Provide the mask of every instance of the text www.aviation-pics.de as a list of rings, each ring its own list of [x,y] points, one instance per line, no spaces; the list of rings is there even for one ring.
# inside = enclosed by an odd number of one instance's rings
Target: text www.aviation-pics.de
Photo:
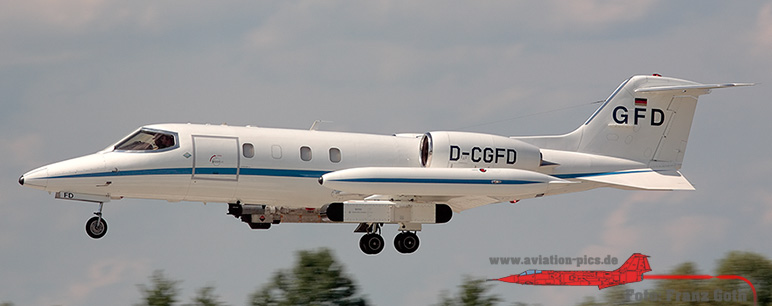
[[[572,257],[554,255],[548,256],[537,255],[539,256],[519,257],[489,257],[490,264],[493,265],[575,265],[579,267],[583,265],[616,265],[619,263],[618,258],[607,255],[605,257],[587,256],[588,255]]]

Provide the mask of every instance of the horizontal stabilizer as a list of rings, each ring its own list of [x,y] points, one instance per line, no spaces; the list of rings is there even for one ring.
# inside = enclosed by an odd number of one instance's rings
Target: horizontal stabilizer
[[[647,87],[639,88],[634,91],[639,93],[646,92],[654,92],[675,91],[698,90],[707,90],[719,88],[735,87],[744,86],[754,86],[756,83],[726,83],[722,84],[703,84],[687,85],[665,86]]]
[[[687,179],[678,171],[657,171],[650,169],[642,169],[638,170],[634,170],[610,173],[597,174],[583,177],[579,177],[576,179],[601,183],[623,187],[645,190],[693,190],[695,189]]]

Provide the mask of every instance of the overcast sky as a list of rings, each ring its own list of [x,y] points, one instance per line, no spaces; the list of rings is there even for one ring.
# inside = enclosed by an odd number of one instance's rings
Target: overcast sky
[[[637,251],[649,255],[654,273],[665,273],[679,262],[694,261],[703,273],[712,273],[717,260],[731,250],[753,251],[772,258],[772,199],[769,85],[772,79],[772,1],[463,1],[186,2],[69,0],[2,1],[0,9],[0,167],[0,298],[21,305],[129,305],[140,301],[138,288],[156,268],[181,281],[186,302],[196,289],[211,284],[227,303],[243,306],[249,294],[268,281],[275,270],[291,267],[296,250],[330,247],[374,305],[425,305],[437,302],[441,289],[455,291],[464,274],[487,278],[501,277],[531,268],[568,269],[564,266],[493,266],[490,256],[614,256],[623,260]],[[306,129],[317,119],[329,121],[321,129],[385,134],[439,130],[463,130],[505,135],[565,134],[581,124],[620,82],[631,75],[657,73],[704,83],[758,82],[756,87],[718,90],[700,99],[682,171],[698,190],[690,192],[639,192],[605,189],[482,207],[456,214],[449,224],[423,226],[420,250],[407,257],[390,248],[397,227],[387,225],[383,235],[389,245],[379,256],[362,255],[353,225],[280,224],[267,231],[254,231],[226,214],[226,205],[127,199],[108,203],[103,210],[110,227],[106,237],[96,242],[85,235],[83,226],[97,205],[56,200],[47,193],[17,185],[19,175],[39,166],[101,150],[142,125],[165,122],[220,123]],[[579,302],[582,296],[599,294],[595,287],[532,287],[500,283],[492,290],[506,300],[557,305]]]

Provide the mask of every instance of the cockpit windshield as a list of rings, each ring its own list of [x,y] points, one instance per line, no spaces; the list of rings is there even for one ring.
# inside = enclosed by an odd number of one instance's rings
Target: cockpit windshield
[[[536,274],[538,274],[542,272],[541,270],[528,270],[523,272],[519,275],[522,276]]]
[[[157,151],[172,148],[176,146],[176,138],[173,133],[146,129],[142,129],[114,147],[114,150],[119,151]]]

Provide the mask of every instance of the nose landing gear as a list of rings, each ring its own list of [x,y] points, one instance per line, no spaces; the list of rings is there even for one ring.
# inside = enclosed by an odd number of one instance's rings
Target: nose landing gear
[[[98,211],[94,212],[96,216],[89,219],[86,223],[86,234],[93,239],[100,239],[106,234],[107,230],[107,223],[102,217],[103,202],[100,202]]]
[[[102,195],[84,194],[60,191],[55,194],[55,199],[60,199],[77,201],[81,201],[100,204],[98,210],[94,213],[95,217],[90,218],[86,223],[86,234],[93,239],[100,239],[107,233],[107,223],[102,217],[103,204],[111,199],[109,195]],[[110,185],[110,182],[106,183]]]

